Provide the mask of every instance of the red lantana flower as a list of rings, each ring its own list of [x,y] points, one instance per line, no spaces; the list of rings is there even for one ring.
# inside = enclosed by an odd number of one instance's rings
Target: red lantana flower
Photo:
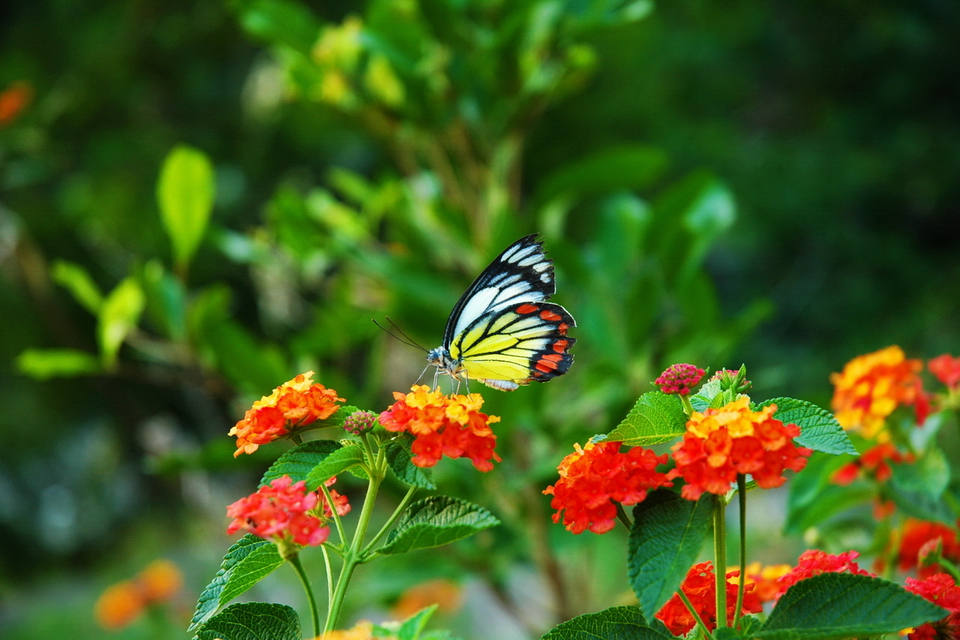
[[[234,458],[243,453],[251,454],[263,445],[285,436],[295,430],[327,418],[337,411],[338,407],[335,403],[345,401],[337,396],[337,392],[312,381],[313,371],[308,371],[277,387],[269,396],[265,396],[254,403],[252,408],[247,411],[244,418],[237,423],[227,435],[237,435],[237,448]]]
[[[555,485],[547,487],[542,493],[554,496],[550,507],[558,511],[551,517],[556,524],[562,521],[566,529],[576,534],[589,530],[599,534],[610,530],[615,526],[616,512],[615,501],[625,505],[634,505],[646,499],[649,490],[672,485],[665,474],[656,471],[656,467],[667,462],[666,454],[658,456],[651,451],[637,446],[621,454],[621,443],[613,440],[597,443],[588,443],[583,449],[575,445],[576,452],[565,457],[558,467],[560,478]]]
[[[950,614],[941,620],[928,622],[916,628],[907,635],[908,640],[955,640],[960,637],[960,589],[949,575],[941,573],[929,576],[921,581],[910,577],[906,578],[905,588],[909,591],[918,595],[935,604],[948,610]]]
[[[892,469],[890,464],[913,463],[916,457],[910,453],[901,453],[891,442],[884,442],[869,449],[855,460],[845,465],[836,471],[831,478],[833,483],[843,486],[849,485],[862,474],[879,482],[884,482],[890,479],[892,475]]]
[[[716,581],[712,564],[708,561],[692,566],[680,588],[690,601],[709,631],[715,630],[717,624],[716,601]],[[677,593],[654,616],[664,623],[675,636],[685,635],[695,626],[696,622],[693,616],[681,600]],[[732,624],[736,610],[739,571],[731,571],[727,573],[726,592],[727,611],[726,616],[728,624]],[[745,583],[743,604],[740,615],[760,612],[763,608],[760,600],[754,593],[754,585]]]
[[[326,519],[332,516],[331,508],[317,491],[307,491],[304,480],[293,483],[289,475],[285,475],[260,488],[256,493],[241,499],[227,507],[227,516],[234,518],[226,530],[229,535],[243,529],[263,538],[272,539],[282,545],[292,543],[304,546],[316,546],[324,543],[329,535],[329,527],[325,526]],[[338,515],[344,515],[351,509],[345,497],[330,490]],[[326,482],[332,484],[334,477]]]
[[[876,352],[857,357],[847,363],[842,372],[831,374],[830,379],[834,386],[832,405],[837,419],[845,429],[859,429],[865,438],[886,441],[889,437],[884,428],[886,418],[900,405],[915,405],[918,423],[922,424],[929,409],[929,402],[923,391],[919,374],[923,363],[917,359],[908,360],[900,347],[892,346]]]
[[[850,573],[856,575],[874,576],[870,572],[860,568],[855,559],[860,555],[855,551],[850,551],[839,554],[830,554],[815,548],[802,553],[796,566],[788,573],[778,579],[779,589],[778,598],[797,582],[824,573]]]
[[[897,566],[902,571],[907,571],[916,568],[919,577],[924,578],[940,572],[940,566],[935,564],[924,566],[918,560],[925,547],[930,543],[940,540],[942,557],[952,562],[960,561],[960,544],[956,530],[942,523],[932,522],[910,518],[905,522],[897,556]]]
[[[425,385],[415,386],[409,394],[393,393],[396,401],[388,410],[380,414],[379,422],[387,430],[393,432],[408,432],[416,436],[412,448],[414,464],[421,467],[432,467],[444,456],[452,458],[469,458],[477,470],[486,472],[493,468],[493,461],[500,461],[500,457],[495,453],[496,437],[489,425],[499,422],[501,418],[480,412],[483,402],[481,394],[457,395],[446,396],[438,391],[432,391]]]
[[[687,431],[682,440],[672,447],[676,468],[670,472],[669,478],[682,477],[686,482],[680,494],[686,499],[696,500],[705,492],[723,495],[730,489],[738,474],[749,474],[762,489],[781,486],[785,480],[782,474],[785,469],[802,470],[812,450],[795,446],[792,439],[801,434],[796,424],[785,424],[772,417],[778,408],[772,404],[755,413],[749,407],[749,398],[743,396],[719,409],[707,409],[704,413],[694,412],[687,423]]]
[[[674,364],[666,369],[653,383],[664,393],[669,394],[688,395],[693,387],[697,385],[705,374],[704,370],[691,364]]]
[[[928,361],[927,366],[928,370],[942,383],[952,391],[960,387],[960,357],[954,358],[949,354],[945,353]]]

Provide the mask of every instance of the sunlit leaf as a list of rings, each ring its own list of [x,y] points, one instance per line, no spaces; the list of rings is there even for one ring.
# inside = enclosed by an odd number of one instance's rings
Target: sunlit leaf
[[[195,253],[206,231],[214,200],[215,190],[213,167],[205,154],[197,149],[179,144],[167,156],[161,171],[157,188],[157,197],[163,224],[173,246],[174,261],[179,269],[184,269]]]

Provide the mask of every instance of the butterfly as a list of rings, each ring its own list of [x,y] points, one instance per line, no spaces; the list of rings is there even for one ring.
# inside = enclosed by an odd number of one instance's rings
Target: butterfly
[[[442,345],[428,352],[427,361],[437,367],[434,387],[441,372],[457,379],[474,379],[495,389],[511,391],[532,381],[545,382],[567,372],[574,360],[568,349],[577,341],[567,335],[568,329],[576,326],[574,318],[562,306],[545,301],[555,292],[554,265],[546,256],[536,233],[519,239],[504,250],[474,281],[456,303],[446,323]]]

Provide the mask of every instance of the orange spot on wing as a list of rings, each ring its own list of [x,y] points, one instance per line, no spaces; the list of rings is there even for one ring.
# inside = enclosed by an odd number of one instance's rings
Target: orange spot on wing
[[[568,347],[570,343],[566,340],[559,340],[552,344],[553,350],[558,353],[563,353]]]
[[[534,305],[525,303],[516,308],[516,312],[522,314],[529,314],[538,311],[539,307]]]
[[[565,323],[560,323],[557,328],[558,332],[562,335],[566,335],[568,327],[569,326]]]
[[[551,322],[556,322],[561,320],[563,317],[547,309],[544,309],[540,314],[540,316],[543,320]]]

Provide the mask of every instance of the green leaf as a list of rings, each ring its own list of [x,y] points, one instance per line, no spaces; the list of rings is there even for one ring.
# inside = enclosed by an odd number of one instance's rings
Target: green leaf
[[[671,440],[685,433],[686,418],[679,397],[658,392],[649,392],[642,395],[623,421],[607,436],[607,440],[620,441],[629,446],[647,446]]]
[[[194,638],[200,640],[301,640],[301,627],[296,611],[287,605],[252,602],[232,605],[216,616],[210,619],[198,632]]]
[[[414,549],[429,548],[448,544],[483,530],[500,524],[499,520],[483,507],[458,499],[446,496],[435,496],[413,503],[403,514],[384,545],[378,551],[383,554],[396,554],[408,552]]]
[[[17,356],[17,367],[19,371],[37,380],[45,380],[57,377],[70,377],[88,374],[99,373],[101,369],[99,360],[93,355],[82,351],[70,349],[26,349]]]
[[[901,511],[907,515],[924,520],[937,521],[950,525],[956,525],[956,515],[942,500],[931,498],[928,491],[910,491],[903,488],[893,481],[887,484],[887,494]]]
[[[101,306],[98,319],[98,335],[101,351],[101,361],[105,369],[112,370],[116,364],[117,356],[120,347],[131,331],[137,326],[145,304],[144,294],[138,282],[132,278],[126,278],[111,292]]]
[[[311,440],[287,451],[274,462],[265,473],[258,486],[262,487],[285,475],[289,475],[294,482],[306,480],[313,469],[335,452],[343,448],[339,442],[328,440]]]
[[[304,3],[287,0],[243,0],[236,2],[241,24],[248,33],[273,45],[281,44],[307,55],[320,33],[320,26],[315,16]]]
[[[786,424],[797,424],[801,430],[801,435],[794,440],[798,445],[833,455],[845,454],[860,455],[832,413],[806,401],[783,397],[768,400],[759,404],[758,409],[774,404],[778,407],[774,417]]]
[[[681,498],[679,494],[666,489],[658,489],[648,495],[646,500],[634,507],[633,513],[634,521],[630,534],[628,552],[628,578],[638,598],[641,611],[651,618],[676,591],[685,576],[698,557],[709,533],[714,499],[712,495],[705,495],[695,502]]]
[[[188,631],[192,631],[212,618],[219,608],[248,589],[283,563],[275,544],[248,533],[230,547],[221,564],[220,570],[200,595],[195,613]]]
[[[702,385],[697,393],[690,397],[691,404],[695,410],[702,413],[708,408],[710,408],[715,397],[719,395],[722,390],[720,380],[712,380]]]
[[[907,492],[915,492],[924,494],[929,500],[935,501],[941,499],[950,482],[951,472],[949,464],[942,450],[935,446],[931,446],[928,450],[918,457],[913,464],[891,464],[892,474],[892,482],[897,488]]]
[[[186,317],[187,295],[182,282],[166,271],[159,260],[151,260],[143,267],[142,282],[146,297],[146,311],[148,317],[164,335],[174,341],[183,341],[186,336]]]
[[[365,458],[364,448],[355,443],[354,445],[344,446],[337,450],[332,452],[314,466],[307,475],[307,489],[316,490],[322,484],[331,478],[340,474],[364,462]]]
[[[418,611],[402,623],[395,633],[398,640],[418,640],[425,626],[439,605],[434,604]]]
[[[103,302],[103,295],[87,271],[83,266],[68,261],[58,260],[54,263],[51,275],[52,280],[67,289],[78,303],[92,314],[97,315]]]
[[[385,454],[389,467],[400,481],[408,485],[431,490],[435,490],[437,486],[432,477],[432,472],[428,469],[419,467],[413,464],[410,448],[410,442],[413,437],[403,433],[404,437],[387,442],[384,446]]]
[[[879,578],[842,573],[825,573],[794,584],[781,598],[759,631],[751,636],[767,640],[826,640],[863,637],[898,632],[903,629],[945,617],[948,612],[893,583]]]
[[[177,145],[167,156],[162,167],[157,188],[157,196],[162,222],[173,246],[174,262],[180,270],[186,267],[196,251],[206,231],[213,206],[215,191],[213,168],[207,156],[199,150],[185,145]]]
[[[673,640],[674,636],[657,620],[648,623],[639,608],[630,606],[611,607],[601,612],[582,615],[562,623],[542,636],[541,640]]]
[[[837,470],[849,463],[851,459],[818,452],[814,452],[803,471],[796,473],[788,484],[789,490],[787,505],[788,512],[784,532],[791,535],[801,535],[809,528],[819,525],[828,519],[846,509],[870,502],[875,494],[874,488],[868,484],[856,482],[851,485],[842,487],[832,483],[831,479]]]

